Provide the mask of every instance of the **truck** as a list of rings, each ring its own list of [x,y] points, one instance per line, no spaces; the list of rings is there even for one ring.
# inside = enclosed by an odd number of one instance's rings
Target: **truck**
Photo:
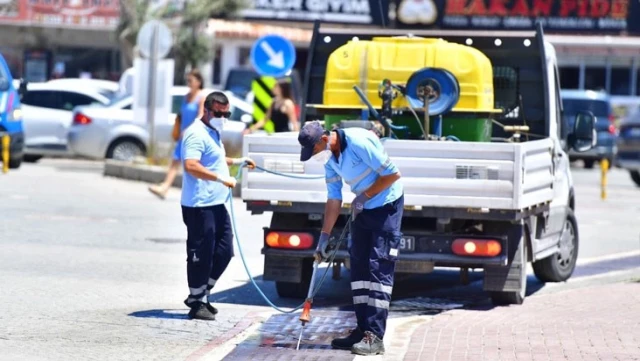
[[[537,278],[544,282],[561,282],[571,277],[577,261],[579,242],[578,223],[574,213],[576,201],[567,151],[585,152],[595,145],[595,116],[588,111],[578,113],[571,129],[564,132],[557,61],[554,47],[544,39],[543,27],[539,23],[533,31],[513,33],[452,32],[423,30],[410,32],[393,29],[338,29],[315,23],[304,79],[302,121],[323,120],[326,129],[359,126],[378,132],[389,157],[401,171],[405,200],[400,251],[396,265],[396,276],[431,273],[436,267],[459,268],[464,281],[470,269],[483,269],[483,287],[495,305],[521,304],[526,297],[527,265],[530,261]],[[300,162],[296,131],[269,135],[260,134],[245,136],[242,155],[252,158],[262,169],[242,170],[241,198],[252,215],[272,212],[270,225],[264,228],[264,279],[274,281],[280,297],[305,298],[313,268],[313,255],[321,229],[327,193],[323,165],[317,162]],[[348,219],[353,195],[344,185],[342,212],[331,235],[338,238]],[[349,268],[348,242],[342,242],[330,267],[337,279],[343,266]],[[304,179],[284,178],[273,172],[294,174]]]

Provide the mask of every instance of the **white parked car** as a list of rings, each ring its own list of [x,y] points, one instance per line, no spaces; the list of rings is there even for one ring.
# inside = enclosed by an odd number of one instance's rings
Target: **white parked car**
[[[21,99],[25,137],[25,159],[34,160],[44,155],[69,155],[67,144],[67,133],[71,125],[73,117],[73,111],[74,107],[94,104],[105,105],[110,103],[110,98],[98,89],[91,87],[72,86],[68,83],[61,82],[27,83],[27,91]]]
[[[133,96],[124,96],[116,99],[106,106],[87,106],[74,109],[73,116],[73,124],[69,133],[68,140],[69,146],[73,154],[96,159],[113,159],[129,161],[138,156],[145,155],[148,147],[149,137],[146,119],[134,119],[134,112],[132,108]],[[252,106],[229,92],[225,92],[230,99],[231,107],[230,121],[226,124],[223,136],[223,142],[229,155],[241,154],[243,131],[252,120]],[[171,134],[176,115],[180,110],[184,97],[188,92],[188,88],[184,86],[175,86],[171,89],[172,101],[172,111],[166,119],[156,119],[156,155],[162,157],[168,157],[172,155],[174,143]],[[205,89],[205,94],[211,93],[214,89]]]
[[[85,88],[90,87],[96,89],[100,93],[110,99],[118,95],[119,90],[120,86],[118,82],[108,80],[96,79],[70,78],[63,78],[59,79],[48,80],[47,84],[51,84],[63,86],[74,89],[79,88]]]

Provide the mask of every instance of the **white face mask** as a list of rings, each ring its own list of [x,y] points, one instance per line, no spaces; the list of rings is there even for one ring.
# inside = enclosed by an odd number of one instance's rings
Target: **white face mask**
[[[210,125],[214,128],[220,132],[222,132],[227,121],[227,119],[225,118],[211,118],[209,121]]]
[[[326,149],[312,156],[312,159],[323,164],[326,164],[329,160],[330,159],[332,154],[330,149],[329,142],[327,142]]]

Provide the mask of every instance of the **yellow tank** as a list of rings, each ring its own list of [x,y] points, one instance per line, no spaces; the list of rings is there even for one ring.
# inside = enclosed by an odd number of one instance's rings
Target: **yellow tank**
[[[382,102],[378,94],[378,87],[384,78],[388,78],[395,84],[405,84],[414,72],[425,67],[442,68],[452,73],[460,84],[460,98],[452,112],[472,112],[493,113],[501,111],[494,109],[493,80],[493,72],[490,60],[480,51],[472,47],[433,38],[378,37],[368,41],[351,41],[334,51],[329,57],[327,66],[323,102],[324,106],[357,108],[364,107],[352,87],[357,84],[365,93],[375,107],[380,107]],[[400,95],[393,103],[394,108],[409,107],[408,101]]]

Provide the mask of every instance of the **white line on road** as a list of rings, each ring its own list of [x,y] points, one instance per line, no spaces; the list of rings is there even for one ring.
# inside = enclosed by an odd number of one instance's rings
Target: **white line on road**
[[[583,258],[585,259],[578,259],[577,264],[579,266],[605,261],[624,258],[640,255],[640,249],[639,250],[619,253],[607,255],[599,257]],[[640,241],[638,247],[640,248]]]

